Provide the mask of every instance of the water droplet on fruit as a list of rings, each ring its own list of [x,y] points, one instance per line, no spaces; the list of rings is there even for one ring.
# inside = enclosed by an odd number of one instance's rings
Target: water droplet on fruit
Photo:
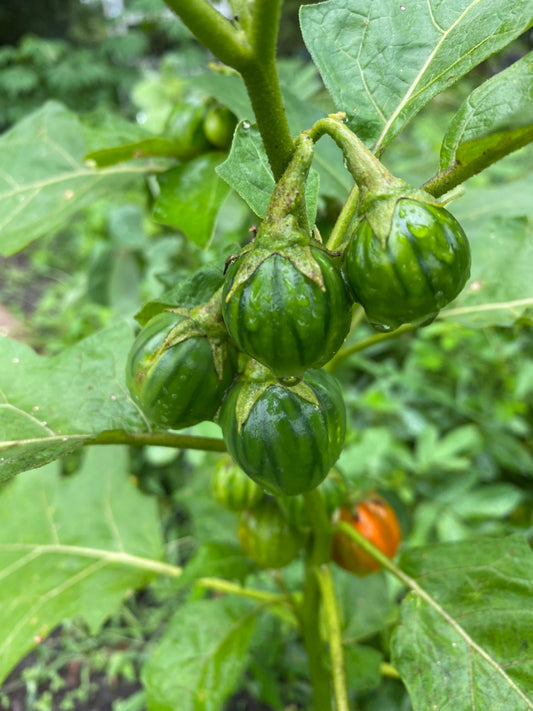
[[[285,376],[281,378],[279,378],[279,382],[286,386],[290,387],[298,384],[301,380],[302,379],[296,376]]]

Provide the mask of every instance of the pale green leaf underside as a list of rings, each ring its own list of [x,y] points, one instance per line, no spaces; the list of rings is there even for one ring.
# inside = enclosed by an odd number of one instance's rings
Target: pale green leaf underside
[[[446,711],[532,711],[533,700],[533,555],[524,538],[518,536],[502,540],[495,539],[429,546],[408,552],[402,557],[401,565],[435,601],[433,606],[419,594],[411,592],[401,606],[401,623],[393,637],[393,664],[398,668],[409,691],[414,711],[426,711],[433,708]]]
[[[519,139],[521,134],[533,136],[533,51],[523,58],[485,82],[474,91],[470,95],[453,119],[443,140],[441,151],[441,171],[457,162],[464,163],[480,156],[484,151],[490,154],[503,141],[512,139],[515,134]]]
[[[146,166],[123,165],[98,171],[84,164],[86,145],[81,125],[76,116],[60,104],[50,102],[20,122],[0,137],[0,254],[8,256],[20,250],[32,241],[62,226],[81,208],[111,189],[117,191],[146,173]]]
[[[132,432],[148,431],[149,426],[144,417],[127,392],[124,373],[127,354],[133,339],[131,329],[125,324],[119,324],[89,338],[53,357],[38,356],[28,345],[0,337],[0,475],[0,482],[26,469],[40,466],[81,446],[88,438],[106,430],[121,429]]]
[[[59,477],[57,465],[52,464],[35,472],[28,472],[0,491],[0,664],[0,681],[28,650],[46,636],[63,620],[82,614],[94,633],[108,616],[116,609],[127,592],[146,583],[151,575],[135,559],[152,561],[163,556],[156,502],[138,492],[128,476],[128,458],[126,449],[121,447],[92,448],[87,454],[81,470],[69,478]]]
[[[451,85],[472,68],[505,46],[528,28],[533,20],[533,10],[530,0],[519,0],[510,3],[506,0],[400,0],[388,3],[377,3],[370,0],[330,0],[322,3],[302,7],[300,16],[304,40],[338,109],[348,113],[350,127],[377,152],[385,147],[412,117],[433,97]]]

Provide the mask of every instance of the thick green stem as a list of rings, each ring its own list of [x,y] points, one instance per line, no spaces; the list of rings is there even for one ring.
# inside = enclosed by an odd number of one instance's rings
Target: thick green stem
[[[323,601],[327,628],[332,670],[333,686],[336,705],[336,711],[349,711],[348,694],[347,688],[341,625],[338,604],[331,571],[328,565],[324,564],[317,569],[317,574]]]
[[[233,25],[227,20],[205,0],[165,0],[166,4],[176,13],[199,41],[217,57],[223,62],[239,71],[244,64],[249,61],[251,52],[244,34],[237,31]]]
[[[302,632],[309,663],[310,675],[313,688],[313,711],[331,711],[332,698],[331,693],[331,674],[325,662],[324,647],[319,628],[321,598],[320,589],[317,573],[318,567],[330,559],[332,529],[323,501],[317,489],[304,495],[305,501],[313,527],[312,538],[310,546],[306,553],[306,572],[302,613]]]
[[[443,172],[439,173],[428,181],[422,186],[424,190],[434,196],[439,197],[461,184],[471,177],[477,174],[495,162],[518,149],[527,145],[533,141],[533,127],[526,131],[517,131],[515,135],[502,140],[501,145],[484,152],[473,160],[466,164],[456,163]]]
[[[90,445],[124,444],[134,446],[146,446],[148,445],[172,447],[182,449],[191,449],[218,452],[223,452],[227,451],[225,443],[222,439],[175,434],[168,432],[144,433],[129,433],[119,430],[114,430],[101,433],[95,437],[89,439],[83,444]]]

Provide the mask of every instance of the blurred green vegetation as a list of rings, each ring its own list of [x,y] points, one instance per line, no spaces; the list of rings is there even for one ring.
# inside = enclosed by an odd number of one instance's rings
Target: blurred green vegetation
[[[343,384],[351,425],[339,466],[356,492],[381,491],[395,504],[404,530],[406,545],[464,539],[479,535],[504,535],[517,531],[533,533],[533,343],[529,324],[473,332],[441,321],[417,333],[400,336],[351,356],[336,371]],[[123,318],[131,319],[141,306],[206,262],[220,263],[247,235],[253,219],[240,200],[233,196],[224,206],[213,242],[202,251],[176,231],[154,224],[149,215],[154,195],[149,184],[119,196],[111,195],[94,203],[60,232],[44,238],[13,258],[0,260],[0,303],[20,325],[17,335],[41,353],[52,354]],[[127,2],[124,15],[106,20],[98,6],[65,18],[61,2],[48,33],[37,22],[29,34],[2,36],[0,50],[0,126],[3,130],[51,97],[79,112],[106,111],[158,127],[208,59],[177,20],[170,18],[161,1]],[[70,623],[36,657],[20,678],[37,709],[76,708],[74,696],[63,696],[62,705],[54,706],[54,695],[63,689],[59,672],[69,660],[83,658],[89,674],[101,672],[138,684],[139,669],[181,593],[163,581],[148,592],[132,598],[92,641]],[[149,448],[131,452],[131,470],[142,490],[159,499],[170,561],[182,564],[217,530],[222,530],[230,543],[235,543],[235,518],[215,505],[205,484],[217,459],[214,455]],[[244,686],[249,697],[279,710],[292,703],[306,709],[310,692],[303,649],[292,632],[277,619],[262,620]],[[418,184],[435,172],[443,128],[479,75],[432,101],[386,156],[386,162],[405,178]],[[395,615],[395,589],[388,589],[380,573],[366,581],[349,581],[342,571],[336,576],[339,586],[378,602],[378,622],[365,628],[350,621],[349,606],[344,611],[357,643],[364,640],[376,654],[387,656],[388,635]],[[355,691],[361,711],[409,709],[405,690],[395,679],[376,680],[369,676]],[[521,151],[498,164],[480,179],[496,182],[520,174],[527,160]],[[287,49],[294,45],[296,2],[287,2],[280,43]],[[318,220],[328,226],[339,206],[323,203]],[[77,457],[63,461],[64,475],[76,475]],[[315,105],[324,107],[324,93],[313,76]],[[370,336],[369,327],[361,324],[351,336],[351,342]],[[526,36],[511,51],[519,53],[531,46]],[[215,425],[197,427],[197,433],[217,434]],[[484,66],[480,72],[492,73],[501,57]],[[298,570],[289,569],[288,581],[298,583]],[[353,664],[364,665],[355,647]],[[0,27],[8,10],[4,5],[0,11]],[[86,684],[82,692],[90,699],[92,691]],[[9,709],[9,693],[0,700]],[[264,575],[264,587],[273,585]]]

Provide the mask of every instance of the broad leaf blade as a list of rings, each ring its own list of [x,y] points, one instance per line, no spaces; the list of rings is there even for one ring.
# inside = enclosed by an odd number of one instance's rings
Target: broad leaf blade
[[[141,177],[147,170],[142,166],[120,166],[99,171],[86,165],[83,161],[86,151],[86,145],[81,125],[76,116],[60,104],[51,101],[26,118],[0,137],[0,254],[8,256],[20,250],[32,241],[62,226],[81,208],[112,188],[115,192]]]
[[[60,478],[56,464],[18,478],[0,492],[0,518],[2,522],[0,533],[0,681],[29,649],[45,637],[63,620],[79,615],[83,616],[94,634],[130,590],[145,585],[152,576],[128,556],[137,556],[151,560],[163,557],[156,501],[140,494],[129,479],[127,451],[122,446],[90,449],[79,473],[69,478]],[[112,557],[123,553],[122,564]]]
[[[250,613],[249,605],[240,600],[220,598],[188,603],[179,609],[170,622],[166,632],[143,669],[142,677],[146,690],[148,711],[220,711],[224,702],[236,687],[246,666],[246,655],[254,628],[255,618]]]
[[[409,593],[401,606],[401,623],[394,633],[392,644],[393,664],[398,668],[409,691],[414,711],[426,711],[433,708],[461,711],[491,711],[495,709],[525,711],[533,710],[533,554],[521,535],[504,540],[488,539],[478,541],[435,545],[413,550],[403,555],[400,564],[409,575],[415,578],[436,603],[437,609],[416,593]]]
[[[513,149],[533,140],[533,51],[484,83],[470,95],[453,119],[443,140],[441,151],[441,169],[443,170],[457,163],[463,165],[476,161],[485,153],[489,155],[503,151],[507,154]]]
[[[89,153],[84,157],[88,161],[94,161],[97,166],[101,168],[116,164],[120,162],[149,157],[173,157],[175,154],[175,148],[173,142],[167,138],[156,136],[144,138],[135,142],[118,145],[113,147],[100,149]]]
[[[478,328],[497,325],[508,326],[529,314],[533,313],[533,282],[531,278],[533,263],[533,223],[526,217],[496,217],[482,222],[469,233],[472,252],[472,268],[471,277],[465,288],[449,309],[441,311],[441,317],[455,321],[470,328]]]
[[[224,181],[220,179],[215,170],[224,156],[219,153],[208,153],[188,162],[173,168],[158,176],[158,183],[161,191],[154,205],[153,216],[159,222],[177,227],[198,246],[205,247],[212,237],[218,212],[230,189]]]
[[[3,365],[0,371],[0,481],[32,467],[40,466],[82,445],[88,438],[105,430],[123,429],[132,432],[146,431],[149,426],[139,409],[132,401],[125,387],[124,372],[127,354],[133,338],[130,328],[122,324],[95,335],[53,357],[41,357],[24,344],[0,337],[0,358]]]
[[[446,0],[409,0],[379,4],[370,0],[329,0],[318,4],[302,7],[300,16],[304,40],[338,109],[346,112],[351,128],[376,151],[383,149],[430,99],[447,88],[471,69],[525,31],[533,22],[533,10],[529,0]]]

